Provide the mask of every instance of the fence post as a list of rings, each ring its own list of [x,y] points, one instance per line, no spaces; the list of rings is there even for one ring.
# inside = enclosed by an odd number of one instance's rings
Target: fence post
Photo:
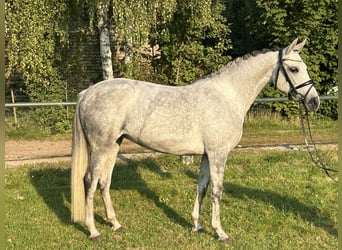
[[[193,164],[194,162],[194,156],[192,155],[184,155],[180,156],[180,158],[182,162],[182,164],[189,165]]]
[[[17,126],[18,126],[18,124],[16,112],[16,107],[13,107],[14,122],[14,125]],[[15,103],[15,99],[13,89],[11,89],[11,99],[13,104]]]

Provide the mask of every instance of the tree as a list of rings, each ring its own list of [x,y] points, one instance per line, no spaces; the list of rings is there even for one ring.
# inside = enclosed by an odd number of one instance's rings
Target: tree
[[[110,5],[108,1],[103,0],[99,0],[97,4],[97,15],[99,34],[100,48],[100,52],[102,60],[102,64],[103,78],[105,79],[109,79],[113,78],[112,56],[110,44],[110,24],[108,16],[109,9]]]
[[[113,8],[113,15],[112,20],[115,25],[115,30],[113,38],[115,43],[116,51],[119,56],[114,59],[119,66],[120,73],[126,77],[147,80],[147,79],[152,80],[148,70],[143,69],[144,65],[142,64],[149,64],[150,56],[145,52],[143,50],[148,47],[148,37],[156,16],[156,6],[159,0],[151,0],[147,1],[143,0],[128,0],[124,1],[118,0],[112,0]]]
[[[69,0],[69,5],[73,10],[69,13],[74,17],[70,21],[72,24],[76,19],[78,23],[78,29],[83,29],[84,22],[90,32],[97,33],[99,38],[99,53],[101,57],[101,61],[102,77],[104,80],[113,78],[114,77],[112,61],[112,54],[111,43],[112,39],[111,37],[111,33],[113,29],[112,16],[112,1],[108,0],[86,0],[82,1],[76,0]]]
[[[66,80],[62,79],[56,66],[61,63],[61,56],[58,52],[58,47],[63,47],[67,38],[63,13],[66,11],[66,5],[64,1],[6,1],[6,12],[5,23],[6,31],[5,35],[7,43],[7,66],[5,76],[7,80],[15,72],[20,75],[24,82],[24,91],[30,102],[38,102],[53,101],[57,102],[65,100],[67,88]],[[42,109],[37,107],[32,115],[36,122],[47,127],[53,127],[57,124],[63,123],[67,118],[65,112],[60,109],[48,108]]]
[[[233,11],[229,12],[233,26],[232,40],[234,45],[233,52],[233,56],[239,56],[257,49],[284,47],[297,37],[301,39],[307,38],[308,41],[301,56],[302,56],[307,65],[310,76],[314,79],[315,85],[321,95],[326,95],[328,90],[337,85],[337,44],[338,40],[337,9],[337,0],[319,0],[315,1],[305,0],[290,1],[284,0],[271,0],[267,1],[259,0],[231,0],[228,4]],[[297,109],[288,104],[274,103],[272,107],[290,116]],[[266,87],[261,93],[261,97],[279,96],[279,92],[270,87]],[[324,108],[324,103],[318,111],[326,115],[329,111]],[[337,108],[336,101],[334,106]]]
[[[230,30],[226,20],[223,15],[224,7],[221,1],[194,0],[186,1],[176,0],[170,6],[168,15],[162,16],[157,16],[155,27],[150,36],[151,44],[158,44],[161,51],[161,56],[154,63],[157,74],[162,77],[162,82],[174,85],[185,85],[204,75],[211,73],[215,71],[229,60],[227,52],[231,47],[230,37],[229,39]]]
[[[337,85],[337,44],[338,40],[337,7],[337,0],[322,0],[314,1],[304,0],[291,2],[278,0],[265,1],[257,0],[257,4],[263,11],[261,17],[263,21],[268,27],[267,34],[272,40],[269,45],[285,46],[293,37],[308,38],[308,43],[302,56],[308,66],[309,75],[315,80],[315,86],[321,95],[326,95],[328,90]],[[319,113],[325,112],[324,106],[321,106]]]
[[[296,1],[282,0],[209,0],[191,0],[187,1],[175,0],[124,0],[75,0],[49,1],[7,0],[6,7],[6,86],[13,75],[20,75],[28,102],[74,100],[79,91],[100,80],[116,76],[121,76],[173,85],[183,85],[188,84],[204,75],[212,73],[231,59],[262,48],[284,47],[296,37],[309,39],[303,55],[309,71],[321,95],[325,95],[333,86],[337,85],[337,0],[300,0]],[[46,109],[47,116],[42,114],[37,116],[40,123],[50,127],[64,119],[62,114]],[[320,112],[325,115],[337,109],[326,102],[322,102]],[[280,96],[279,92],[268,86],[260,96]],[[284,104],[276,104],[271,107],[287,114],[291,113]],[[89,52],[89,45],[96,54]],[[96,65],[91,70],[88,64]]]
[[[63,101],[65,94],[65,89],[64,84],[57,71],[55,65],[59,63],[61,59],[57,51],[56,42],[63,44],[66,38],[66,34],[63,27],[64,21],[61,17],[61,12],[65,11],[65,5],[62,1],[51,4],[40,4],[36,1],[6,1],[6,32],[8,64],[6,71],[6,78],[8,78],[15,68],[23,76],[25,83],[25,91],[31,101]]]
[[[258,8],[257,4],[255,0],[230,0],[226,2],[226,14],[227,18],[231,24],[232,33],[231,34],[232,43],[233,45],[230,54],[233,58],[239,57],[256,50],[258,50],[269,47],[269,38],[265,34],[265,29],[268,28],[264,26],[260,17],[262,10]]]

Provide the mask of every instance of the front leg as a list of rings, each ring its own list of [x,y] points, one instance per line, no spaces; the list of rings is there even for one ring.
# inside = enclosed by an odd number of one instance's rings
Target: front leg
[[[199,180],[197,190],[197,194],[195,202],[192,213],[191,214],[194,225],[193,231],[202,231],[203,229],[199,221],[200,215],[200,211],[203,199],[206,193],[209,182],[210,176],[209,169],[209,165],[208,158],[206,154],[203,154],[200,166]]]
[[[229,242],[229,238],[222,228],[221,224],[220,215],[220,204],[222,196],[223,185],[224,173],[225,163],[226,165],[227,154],[218,155],[214,155],[209,158],[210,166],[210,174],[211,188],[212,210],[212,227],[216,232],[218,236],[218,240],[225,243]]]
[[[224,231],[222,228],[220,218],[220,204],[222,193],[223,192],[218,190],[220,189],[215,190],[217,191],[212,191],[212,207],[213,205],[212,214],[212,226],[213,228],[216,232],[218,236],[218,240],[222,242],[228,243],[230,241],[229,237]]]

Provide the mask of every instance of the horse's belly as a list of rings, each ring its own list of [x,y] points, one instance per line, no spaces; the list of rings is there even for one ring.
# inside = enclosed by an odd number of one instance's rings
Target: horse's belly
[[[139,133],[133,132],[128,132],[125,136],[129,139],[140,145],[153,150],[161,152],[179,155],[194,154],[203,154],[204,150],[203,141],[199,135],[192,132],[186,134],[182,132],[176,130],[172,131],[172,129],[164,130],[166,129],[156,127],[151,130],[143,130]]]
[[[129,137],[129,138],[138,144],[144,147],[154,150],[158,152],[166,153],[178,155],[199,155],[204,153],[204,149],[202,145],[189,143],[176,141],[149,141],[151,140],[146,141],[139,139],[141,140],[135,140]]]
[[[130,115],[126,121],[125,126],[125,133],[128,138],[141,145],[157,151],[179,155],[190,154],[203,154],[204,149],[202,136],[198,119],[195,118],[193,113],[186,114],[182,107],[178,107],[178,109],[170,104],[170,106],[157,105],[152,111],[141,108],[141,110]]]

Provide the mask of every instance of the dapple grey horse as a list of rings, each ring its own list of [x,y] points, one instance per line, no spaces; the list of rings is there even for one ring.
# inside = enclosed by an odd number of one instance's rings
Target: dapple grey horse
[[[116,217],[109,192],[112,173],[121,141],[125,138],[150,149],[161,152],[179,155],[202,155],[197,193],[193,210],[191,214],[194,225],[194,232],[202,229],[199,219],[202,201],[210,182],[212,205],[212,227],[216,232],[220,241],[227,242],[229,238],[222,228],[220,218],[220,204],[222,193],[225,166],[228,154],[238,143],[242,135],[244,117],[259,93],[267,83],[272,83],[280,90],[289,94],[289,97],[303,103],[308,111],[317,111],[319,104],[319,97],[308,74],[306,65],[299,55],[306,41],[297,44],[297,38],[287,47],[278,51],[268,51],[235,59],[220,70],[189,85],[180,87],[160,85],[141,81],[125,79],[115,79],[103,81],[90,87],[79,94],[74,118],[73,131],[71,187],[72,222],[84,222],[90,232],[90,239],[97,239],[100,235],[94,224],[93,197],[98,184],[99,184],[106,212],[107,219],[112,225],[114,231],[122,228]]]

